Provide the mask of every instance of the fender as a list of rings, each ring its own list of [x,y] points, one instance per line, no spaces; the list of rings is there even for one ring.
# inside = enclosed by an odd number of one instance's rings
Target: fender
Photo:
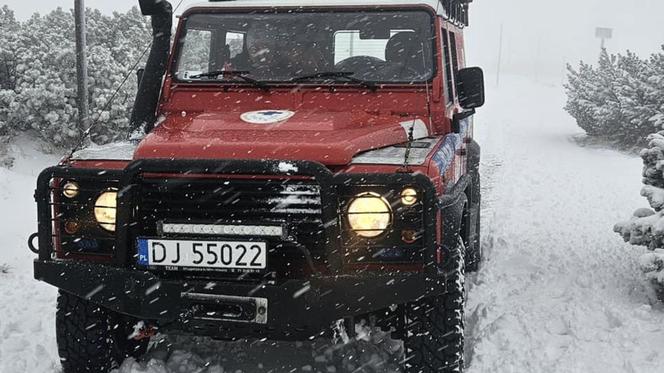
[[[473,174],[479,172],[480,163],[481,155],[481,148],[478,142],[471,138],[471,141],[467,143],[467,151],[468,173]]]
[[[470,183],[470,189],[468,195],[470,202],[470,207],[475,208],[479,206],[481,197],[480,183],[480,170],[481,148],[479,144],[473,138],[467,145],[467,171],[471,178]]]
[[[438,204],[442,217],[442,238],[442,249],[445,258],[449,258],[449,254],[457,245],[463,218],[464,209],[468,203],[468,198],[465,192],[470,185],[472,179],[467,175],[463,175],[456,184],[449,189],[439,200]]]

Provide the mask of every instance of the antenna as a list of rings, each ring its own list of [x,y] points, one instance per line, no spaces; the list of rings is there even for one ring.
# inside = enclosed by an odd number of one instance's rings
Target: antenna
[[[402,168],[397,171],[397,172],[404,173],[412,173],[409,163],[410,154],[412,149],[412,143],[415,141],[414,138],[415,119],[413,119],[413,124],[410,128],[408,132],[408,140],[405,151],[404,164]]]
[[[414,140],[414,130],[415,126],[416,118],[413,118],[412,126],[410,128],[408,132],[408,141],[406,145],[404,164],[402,168],[398,172],[410,173],[412,171],[409,166],[409,160],[412,147]],[[426,104],[427,114],[429,121],[429,126],[433,126],[433,121],[431,99],[431,91],[428,79],[425,80],[426,100]],[[423,67],[423,71],[427,71],[426,57],[425,54],[424,42],[422,40],[420,43]]]

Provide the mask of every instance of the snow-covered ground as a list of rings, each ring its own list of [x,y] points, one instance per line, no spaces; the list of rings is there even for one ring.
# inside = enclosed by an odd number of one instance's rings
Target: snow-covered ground
[[[12,147],[11,151],[16,158],[15,167],[11,170],[0,167],[0,266],[7,266],[7,273],[0,272],[0,373],[35,373],[60,371],[55,339],[54,320],[55,298],[56,292],[50,286],[34,281],[32,271],[32,259],[35,255],[27,250],[27,237],[36,230],[36,208],[33,197],[37,177],[41,169],[58,161],[57,157],[45,156],[30,142],[22,139],[19,144]]]
[[[563,110],[564,98],[560,84],[535,83],[519,77],[504,78],[501,88],[489,87],[487,106],[481,109],[476,122],[483,149],[483,175],[484,195],[483,238],[486,260],[480,273],[469,278],[467,355],[471,372],[659,372],[664,368],[664,308],[657,303],[638,268],[638,259],[643,250],[627,246],[612,230],[613,224],[628,217],[635,208],[648,205],[639,195],[641,164],[640,158],[600,148],[581,148],[571,138],[581,133]],[[29,372],[59,373],[54,327],[55,290],[31,280],[31,255],[25,247],[26,237],[36,229],[32,193],[37,172],[57,159],[41,156],[28,145],[16,147],[18,162],[13,170],[0,169],[0,267],[4,262],[10,267],[9,274],[0,273],[0,373]],[[362,343],[351,346],[332,346],[326,341],[303,343],[242,342],[231,344],[199,339],[171,339],[150,355],[150,363],[125,362],[119,373],[230,372],[262,372],[331,371],[333,360],[345,355],[347,369],[367,364],[373,372],[393,372],[393,363],[386,359],[385,347]],[[334,349],[356,352],[344,354]]]
[[[582,148],[570,139],[580,131],[563,111],[564,99],[560,85],[545,85],[512,78],[490,93],[487,107],[482,109],[478,124],[483,151],[484,195],[483,242],[487,260],[481,272],[471,280],[467,307],[469,372],[660,372],[664,370],[664,310],[654,301],[638,265],[638,259],[643,250],[626,245],[612,230],[614,223],[626,219],[635,208],[647,206],[647,201],[639,196],[641,168],[640,158],[598,148]]]

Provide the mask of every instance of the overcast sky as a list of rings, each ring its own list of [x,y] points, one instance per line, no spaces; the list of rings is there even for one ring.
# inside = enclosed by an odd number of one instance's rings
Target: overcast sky
[[[606,43],[610,51],[632,50],[644,56],[659,50],[664,41],[664,1],[660,0],[475,0],[471,7],[471,26],[466,33],[469,63],[482,66],[491,73],[496,70],[500,29],[503,24],[503,70],[531,75],[562,74],[565,62],[577,62],[581,59],[595,62],[601,43],[595,36],[595,27],[614,27],[614,38]],[[23,19],[37,11],[44,13],[58,6],[73,8],[73,0],[0,0],[0,4],[6,4],[16,11],[18,17]],[[138,3],[138,0],[86,0],[86,6],[101,9],[105,12],[123,11]],[[190,4],[201,1],[185,0],[180,11]],[[179,0],[170,0],[175,6]]]

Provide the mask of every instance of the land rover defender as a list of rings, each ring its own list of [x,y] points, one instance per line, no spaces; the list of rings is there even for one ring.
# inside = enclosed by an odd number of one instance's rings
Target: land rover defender
[[[29,244],[39,256],[35,263],[35,278],[58,288],[57,341],[65,373],[106,372],[130,356],[141,357],[155,333],[183,333],[231,340],[249,338],[292,340],[327,337],[335,324],[352,334],[354,322],[364,319],[405,341],[404,372],[458,372],[463,370],[465,272],[477,270],[481,259],[479,146],[473,138],[473,114],[485,101],[482,69],[466,67],[463,30],[468,24],[469,0],[258,0],[212,1],[186,8],[173,35],[171,4],[161,0],[140,0],[142,12],[151,17],[154,32],[151,52],[142,76],[130,124],[142,134],[121,143],[79,149],[56,166],[43,171],[37,182],[38,230]]]

